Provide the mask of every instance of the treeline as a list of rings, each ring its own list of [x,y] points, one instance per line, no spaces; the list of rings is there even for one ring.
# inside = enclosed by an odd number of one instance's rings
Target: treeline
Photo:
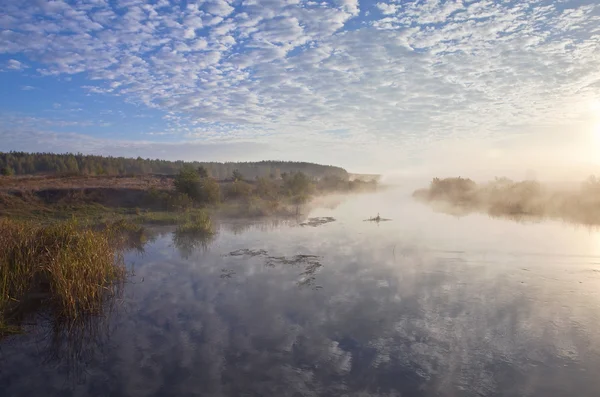
[[[326,177],[336,177],[348,180],[348,172],[344,169],[339,167],[303,162],[279,161],[244,162],[195,162],[171,161],[156,159],[131,158],[75,154],[33,153],[19,152],[0,152],[0,174],[7,175],[58,174],[69,175],[106,175],[113,176],[159,174],[169,175],[176,174],[183,168],[187,166],[196,169],[203,167],[207,170],[210,177],[220,180],[229,179],[236,169],[248,179],[254,179],[260,177],[275,179],[280,179],[282,174],[288,174],[301,172],[312,178],[319,179]]]
[[[547,185],[532,180],[518,181],[513,181],[507,178],[498,178],[486,183],[479,183],[467,178],[434,178],[428,188],[415,191],[412,195],[418,199],[430,202],[441,202],[452,205],[450,209],[465,212],[476,211],[485,212],[493,216],[500,216],[520,219],[524,217],[550,218],[561,219],[578,223],[600,225],[600,180],[592,175],[577,188],[569,188]]]

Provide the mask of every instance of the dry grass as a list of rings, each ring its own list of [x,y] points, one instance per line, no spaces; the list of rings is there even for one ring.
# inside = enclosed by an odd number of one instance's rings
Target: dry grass
[[[63,189],[104,188],[148,189],[150,188],[171,190],[173,187],[173,179],[167,176],[133,176],[129,177],[105,176],[63,176],[49,175],[47,176],[22,176],[0,177],[0,191],[32,191],[48,189]]]
[[[50,306],[58,317],[73,319],[86,315],[96,315],[101,313],[107,298],[114,295],[126,273],[120,249],[114,242],[114,228],[108,228],[102,231],[80,228],[76,222],[68,222],[45,226],[5,219],[0,219],[0,307],[0,332],[8,330],[11,317],[26,305],[28,300],[43,298]]]

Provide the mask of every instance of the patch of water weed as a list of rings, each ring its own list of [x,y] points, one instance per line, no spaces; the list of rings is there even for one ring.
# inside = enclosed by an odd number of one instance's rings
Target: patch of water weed
[[[228,256],[237,257],[245,256],[254,257],[263,257],[265,260],[265,266],[271,268],[278,266],[304,266],[304,271],[299,274],[298,286],[309,286],[316,290],[323,288],[315,284],[316,279],[315,275],[318,269],[322,267],[319,256],[315,255],[301,254],[288,257],[286,256],[269,256],[267,251],[262,249],[256,250],[246,248],[233,251],[228,254]],[[228,271],[226,268],[222,270],[221,278],[230,278],[235,272]]]
[[[300,223],[300,226],[308,226],[315,227],[320,226],[324,224],[329,223],[336,221],[336,219],[332,217],[312,217],[314,218],[309,218],[306,222]]]
[[[236,274],[236,272],[230,269],[222,269],[221,271],[220,278],[224,279],[228,279],[232,277],[232,276]]]
[[[263,249],[255,250],[244,248],[245,249],[241,249],[233,251],[228,254],[228,256],[252,256],[250,257],[259,256],[265,256],[267,255],[267,251]]]

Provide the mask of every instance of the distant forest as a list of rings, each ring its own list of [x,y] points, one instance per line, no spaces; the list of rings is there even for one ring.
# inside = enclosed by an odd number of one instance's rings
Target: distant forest
[[[185,165],[197,168],[201,166],[205,167],[211,177],[222,180],[231,178],[235,169],[246,179],[253,179],[257,177],[265,177],[279,179],[283,173],[291,173],[302,172],[310,177],[319,179],[328,176],[334,176],[348,180],[348,172],[344,169],[339,167],[303,162],[277,161],[245,162],[196,162],[170,161],[155,159],[131,158],[76,154],[30,153],[19,152],[0,152],[0,173],[4,175],[52,174],[73,175],[108,175],[113,176],[159,174],[169,175],[178,173]]]

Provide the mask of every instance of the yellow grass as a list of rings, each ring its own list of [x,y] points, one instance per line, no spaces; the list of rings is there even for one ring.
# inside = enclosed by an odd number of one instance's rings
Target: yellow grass
[[[126,273],[120,249],[114,242],[114,229],[99,231],[81,228],[74,221],[44,226],[40,226],[32,223],[0,219],[0,332],[7,329],[11,314],[17,312],[32,297],[43,297],[51,306],[58,316],[74,319],[87,314],[100,314],[107,297],[114,295],[120,281],[124,279]]]

